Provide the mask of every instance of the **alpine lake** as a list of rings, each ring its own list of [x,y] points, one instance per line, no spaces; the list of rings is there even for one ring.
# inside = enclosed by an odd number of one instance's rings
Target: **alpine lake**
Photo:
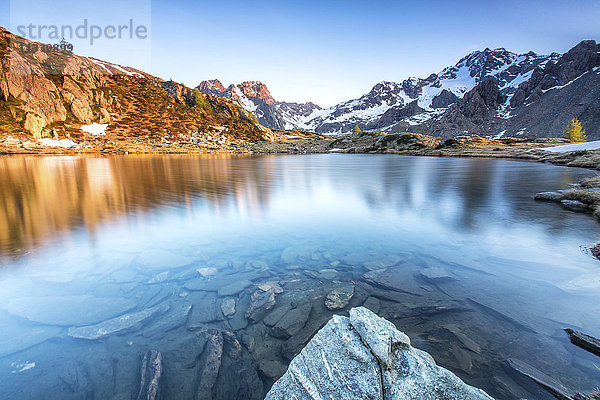
[[[550,394],[514,369],[515,362],[524,362],[575,391],[590,391],[600,385],[599,359],[571,344],[563,328],[572,328],[600,337],[600,262],[587,251],[600,239],[600,225],[588,215],[573,213],[554,204],[532,201],[534,193],[565,188],[593,173],[587,170],[520,161],[375,155],[326,154],[293,156],[193,156],[189,155],[86,157],[6,156],[0,162],[0,399],[80,399],[129,400],[138,398],[142,357],[151,349],[161,353],[163,368],[161,384],[164,399],[261,399],[314,333],[335,314],[346,314],[350,308],[363,304],[410,336],[414,346],[432,354],[436,362],[498,399],[554,399]]]

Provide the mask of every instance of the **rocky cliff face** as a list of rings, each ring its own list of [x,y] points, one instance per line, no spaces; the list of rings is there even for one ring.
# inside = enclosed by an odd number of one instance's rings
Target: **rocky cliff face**
[[[575,117],[582,121],[589,139],[600,139],[600,53],[600,46],[594,41],[583,41],[561,56],[553,56],[547,63],[538,66],[529,72],[529,79],[522,81],[513,92],[503,92],[501,82],[492,83],[488,80],[481,82],[469,92],[454,106],[449,108],[443,115],[418,128],[428,133],[446,137],[464,134],[475,134],[493,136],[553,137],[561,136],[568,122]],[[478,101],[481,93],[488,97],[486,101]]]
[[[57,138],[62,136],[77,140],[84,133],[79,129],[80,125],[95,123],[108,125],[105,135],[120,140],[128,140],[135,136],[140,141],[165,141],[165,137],[175,136],[180,140],[191,140],[211,131],[228,139],[269,137],[270,132],[258,124],[247,111],[230,101],[214,97],[172,82],[167,82],[135,69],[91,58],[79,56],[69,52],[35,48],[35,44],[0,28],[0,131],[17,135],[29,134],[36,138],[47,136]]]
[[[265,400],[290,399],[316,399],[329,398],[354,400],[359,399],[419,400],[424,399],[453,400],[494,400],[482,390],[467,385],[449,371],[437,365],[431,356],[427,353],[412,347],[409,338],[403,333],[397,330],[391,322],[379,317],[364,307],[350,309],[350,317],[335,316],[315,335],[298,356],[293,359],[287,371],[273,386],[267,395]]]
[[[258,81],[246,81],[236,85],[232,84],[225,89],[221,82],[218,79],[202,81],[197,87],[198,90],[218,97],[233,100],[249,112],[253,112],[257,117],[258,121],[264,126],[268,128],[279,129],[307,129],[303,122],[307,117],[317,110],[322,109],[314,103],[307,103],[278,102],[271,95],[266,85]]]

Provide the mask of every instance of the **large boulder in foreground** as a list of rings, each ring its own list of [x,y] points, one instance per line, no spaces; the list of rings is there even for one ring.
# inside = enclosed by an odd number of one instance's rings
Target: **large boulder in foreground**
[[[273,386],[267,395],[266,400],[284,399],[289,400],[329,399],[444,400],[494,400],[482,390],[467,385],[451,372],[437,365],[430,355],[411,346],[409,337],[397,330],[393,324],[363,307],[350,309],[350,317],[334,316],[292,361],[287,371]]]

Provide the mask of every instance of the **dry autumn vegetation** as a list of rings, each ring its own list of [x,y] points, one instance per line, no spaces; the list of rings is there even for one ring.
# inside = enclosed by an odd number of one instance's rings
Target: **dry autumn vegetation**
[[[577,118],[573,118],[569,123],[569,124],[565,130],[565,137],[571,141],[576,143],[581,142],[585,142],[587,139],[585,132],[581,123]]]
[[[82,149],[99,150],[152,151],[167,147],[173,151],[190,151],[233,150],[239,141],[271,139],[272,132],[258,124],[254,116],[235,103],[206,94],[171,81],[166,81],[137,70],[81,56],[65,51],[31,50],[35,44],[0,28],[0,132],[10,135],[22,143],[40,138],[71,139],[80,144]],[[108,124],[106,135],[94,136],[83,133],[79,126],[92,123]]]

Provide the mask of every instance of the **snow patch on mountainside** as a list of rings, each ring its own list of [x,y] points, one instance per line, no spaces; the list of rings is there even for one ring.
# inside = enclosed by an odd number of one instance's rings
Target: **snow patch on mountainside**
[[[589,141],[591,142],[586,142],[573,144],[563,145],[551,147],[542,148],[542,150],[551,152],[562,153],[574,151],[593,150],[600,149],[600,141]]]
[[[132,70],[128,70],[124,67],[117,64],[112,63],[93,58],[94,57],[88,57],[92,62],[101,67],[110,74],[112,75],[121,73],[130,76],[143,78],[145,76],[140,73]]]
[[[350,133],[357,124],[362,130],[392,132],[412,126],[422,126],[425,130],[449,113],[455,112],[453,106],[487,77],[493,77],[499,93],[490,92],[489,78],[482,91],[473,94],[477,104],[498,104],[490,115],[507,123],[515,117],[511,102],[516,93],[523,94],[523,84],[531,80],[536,70],[541,71],[549,62],[556,63],[561,54],[540,55],[533,52],[518,55],[503,48],[475,51],[462,58],[455,64],[425,78],[412,77],[400,82],[383,81],[377,84],[367,93],[355,99],[348,100],[331,107],[323,109],[311,103],[295,103],[277,102],[270,95],[264,84],[254,81],[229,86],[226,90],[218,80],[206,81],[200,84],[199,89],[218,96],[231,98],[249,111],[255,112],[263,125],[274,128],[311,130],[326,135],[338,135]],[[557,90],[569,84],[552,87]],[[516,134],[525,134],[523,129]]]
[[[508,108],[509,100],[520,84],[530,79],[535,68],[541,68],[550,60],[555,61],[558,57],[557,53],[548,56],[531,53],[519,55],[501,48],[493,50],[476,51],[464,57],[455,65],[443,69],[440,73],[431,75],[425,79],[412,77],[400,83],[390,82],[380,82],[368,93],[357,99],[347,101],[300,119],[303,127],[326,134],[335,135],[350,132],[355,125],[359,125],[362,129],[369,129],[385,131],[402,122],[412,126],[422,124],[442,114],[458,99],[474,88],[486,75],[495,77],[501,91],[506,97],[506,108],[498,111],[499,117],[507,119],[512,117]]]

